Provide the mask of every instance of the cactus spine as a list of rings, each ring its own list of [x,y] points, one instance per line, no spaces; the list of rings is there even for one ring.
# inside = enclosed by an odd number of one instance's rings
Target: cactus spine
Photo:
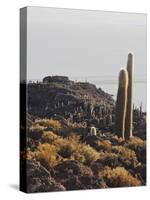
[[[127,67],[128,77],[129,80],[127,81],[129,82],[128,85],[127,101],[126,119],[125,120],[125,135],[127,139],[131,137],[132,137],[132,133],[133,119],[133,105],[132,101],[133,91],[133,56],[130,52],[128,55]]]
[[[122,137],[124,140],[125,126],[126,109],[127,105],[127,96],[128,80],[128,74],[127,70],[122,69],[119,74],[119,84],[117,96],[116,107],[116,131],[118,135],[118,137]]]

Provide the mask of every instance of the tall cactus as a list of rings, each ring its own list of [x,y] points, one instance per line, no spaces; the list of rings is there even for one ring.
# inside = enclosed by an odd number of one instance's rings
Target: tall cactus
[[[140,105],[140,117],[142,117],[142,102]]]
[[[132,137],[133,133],[132,135],[133,118],[133,104],[132,100],[133,96],[133,56],[130,52],[128,55],[127,66],[128,78],[129,78],[127,98],[127,108],[126,112],[125,127],[125,134],[127,139],[131,137]]]
[[[116,131],[118,135],[118,137],[122,137],[124,140],[125,126],[126,109],[127,103],[127,96],[128,80],[128,75],[127,70],[122,69],[119,74],[119,84],[117,96],[116,107]]]

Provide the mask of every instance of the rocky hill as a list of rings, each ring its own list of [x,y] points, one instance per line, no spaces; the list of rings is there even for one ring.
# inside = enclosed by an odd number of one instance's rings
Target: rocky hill
[[[86,82],[78,82],[72,81],[67,77],[56,76],[52,77],[45,77],[41,83],[28,83],[28,113],[37,117],[44,118],[62,118],[69,119],[73,121],[80,122],[84,121],[104,119],[104,117],[109,115],[109,119],[113,115],[115,102],[111,95],[105,92],[100,88],[96,88],[96,86],[90,83]]]

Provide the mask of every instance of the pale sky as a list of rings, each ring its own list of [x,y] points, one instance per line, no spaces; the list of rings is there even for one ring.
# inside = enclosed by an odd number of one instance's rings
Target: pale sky
[[[71,77],[77,76],[82,76],[86,77],[91,76],[108,76],[117,77],[120,69],[126,66],[128,52],[133,52],[135,56],[135,77],[146,77],[146,14],[122,13],[116,12],[94,11],[55,8],[33,7],[28,7],[27,14],[27,80],[32,80],[41,79],[46,76],[51,75],[65,75]]]

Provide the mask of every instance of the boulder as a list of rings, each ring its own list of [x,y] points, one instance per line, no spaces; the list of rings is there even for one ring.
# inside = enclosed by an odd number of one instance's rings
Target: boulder
[[[69,160],[71,161],[66,161],[62,163],[55,167],[55,171],[56,171],[55,175],[55,179],[66,187],[66,190],[74,190],[85,189],[89,189],[106,188],[107,187],[102,177],[98,176],[94,176],[92,170],[88,167],[78,162],[79,161]]]
[[[27,191],[28,193],[39,192],[59,191],[64,191],[65,189],[65,187],[59,183],[58,183],[51,177],[51,173],[38,162],[36,161],[27,160],[26,162],[27,178]]]

